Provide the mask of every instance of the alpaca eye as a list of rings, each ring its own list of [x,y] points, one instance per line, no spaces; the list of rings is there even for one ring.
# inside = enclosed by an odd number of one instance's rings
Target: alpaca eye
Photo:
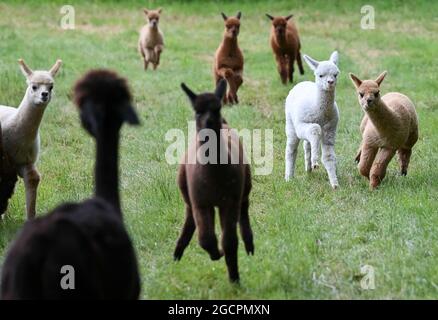
[[[364,97],[364,93],[359,93],[360,97],[363,98]]]
[[[35,85],[33,85],[32,88],[33,91],[36,91],[37,90],[37,86]]]
[[[323,75],[319,75],[320,78],[323,78]]]
[[[377,97],[378,97],[380,92],[379,91],[374,94],[376,98]]]
[[[335,74],[334,77],[337,78],[338,74]]]
[[[53,89],[53,86],[51,86],[47,89],[50,91],[54,90]]]

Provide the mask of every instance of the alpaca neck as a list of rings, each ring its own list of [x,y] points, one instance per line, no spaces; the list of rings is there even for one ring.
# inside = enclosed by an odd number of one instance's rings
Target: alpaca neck
[[[225,35],[223,41],[223,47],[225,51],[225,54],[229,55],[236,51],[238,47],[238,42],[237,37],[229,37]]]
[[[31,102],[27,92],[21,103],[15,116],[14,124],[20,131],[20,136],[28,140],[33,140],[37,138],[38,132],[44,113],[46,107],[48,103],[42,104],[37,105]]]
[[[392,128],[397,127],[398,122],[398,118],[396,114],[385,104],[381,98],[380,98],[375,102],[375,106],[367,110],[366,112],[369,118],[380,134],[387,135],[387,134],[391,135],[394,133]]]
[[[280,48],[285,48],[286,46],[286,35],[285,33],[280,35],[276,33],[275,32],[275,37],[277,44]]]
[[[329,91],[323,90],[319,88],[317,91],[317,104],[325,114],[330,115],[335,112],[335,105],[334,107],[335,99],[335,90]]]
[[[118,180],[118,158],[119,136],[119,131],[109,127],[104,127],[97,135],[96,143],[97,145],[97,152],[96,156],[97,158],[95,168],[95,196],[102,198],[113,205],[117,211],[121,214]]]

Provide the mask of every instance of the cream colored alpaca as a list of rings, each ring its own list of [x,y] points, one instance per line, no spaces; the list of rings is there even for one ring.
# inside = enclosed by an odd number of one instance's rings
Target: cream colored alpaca
[[[411,100],[406,96],[400,93],[394,92],[388,93],[381,97],[380,94],[380,86],[385,77],[387,72],[385,71],[375,80],[361,80],[350,72],[350,77],[357,90],[359,102],[366,114],[363,119],[360,127],[362,135],[362,142],[356,160],[359,164],[359,172],[370,180],[370,188],[375,189],[385,177],[387,166],[397,151],[398,154],[401,174],[406,176],[413,147],[418,139],[418,122],[415,107]]]
[[[19,62],[21,70],[26,78],[28,87],[25,95],[19,107],[15,108],[6,106],[0,106],[0,121],[2,129],[4,152],[8,155],[9,159],[17,170],[18,175],[24,180],[26,196],[27,218],[30,219],[35,216],[37,191],[38,185],[40,180],[40,176],[35,165],[38,159],[40,147],[39,128],[45,109],[51,99],[52,91],[54,84],[54,78],[59,70],[62,63],[59,59],[49,71],[32,71],[21,58]]]
[[[145,9],[144,12],[150,22],[141,29],[140,34],[138,45],[138,49],[144,61],[144,69],[147,70],[149,63],[152,63],[154,71],[160,63],[160,56],[163,50],[164,44],[164,38],[162,33],[158,26],[161,12],[163,12],[161,8],[157,10],[149,10]]]

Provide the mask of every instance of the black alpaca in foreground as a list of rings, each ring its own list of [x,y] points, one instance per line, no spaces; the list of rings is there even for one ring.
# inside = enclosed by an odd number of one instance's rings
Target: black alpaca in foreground
[[[174,260],[180,260],[193,235],[196,228],[198,229],[199,242],[202,248],[208,252],[212,260],[218,260],[224,254],[231,282],[239,282],[238,261],[238,246],[237,225],[239,224],[242,237],[248,254],[254,254],[253,234],[251,229],[248,210],[249,206],[249,194],[251,190],[251,181],[250,166],[246,164],[242,145],[237,134],[231,130],[221,115],[221,103],[226,91],[226,81],[222,79],[218,83],[215,93],[194,94],[184,83],[182,87],[188,96],[196,115],[196,138],[189,147],[182,163],[179,168],[178,179],[178,184],[186,205],[186,215],[185,222],[174,252]],[[215,134],[217,143],[216,150],[209,150],[212,154],[216,153],[217,158],[211,163],[200,162],[196,155],[198,150],[204,143],[200,132],[204,129],[211,129]],[[219,208],[220,221],[222,229],[222,250],[219,250],[215,230],[215,207]],[[195,163],[191,163],[190,158],[196,159]],[[223,159],[227,159],[227,163],[223,164]],[[233,163],[232,158],[237,159]]]
[[[74,98],[78,106],[83,127],[95,138],[97,146],[95,170],[95,197],[80,203],[68,203],[60,206],[44,217],[27,222],[8,254],[3,267],[1,293],[2,299],[137,299],[140,291],[140,284],[136,256],[130,239],[125,229],[120,205],[118,185],[118,155],[119,131],[123,123],[138,124],[139,120],[131,105],[131,96],[125,80],[114,73],[102,70],[90,72],[75,85]],[[71,266],[74,270],[74,289],[63,289],[61,283],[66,274],[62,273],[63,266]]]

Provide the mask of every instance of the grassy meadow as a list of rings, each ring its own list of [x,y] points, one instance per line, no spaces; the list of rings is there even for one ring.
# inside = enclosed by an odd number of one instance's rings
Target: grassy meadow
[[[19,70],[17,59],[22,57],[33,69],[48,69],[59,57],[65,62],[55,84],[55,95],[46,111],[41,128],[42,150],[38,166],[42,176],[37,203],[37,214],[42,215],[63,201],[78,201],[91,195],[93,187],[94,142],[80,127],[77,113],[71,101],[71,89],[76,79],[90,68],[112,68],[128,78],[142,122],[139,128],[124,127],[121,145],[121,191],[126,224],[137,251],[142,280],[142,299],[438,299],[438,40],[438,1],[368,1],[375,9],[375,30],[360,29],[362,1],[71,1],[76,13],[76,30],[61,30],[60,25],[62,1],[2,1],[0,6],[0,104],[18,106],[25,92],[25,80]],[[243,14],[239,42],[245,56],[244,83],[239,92],[240,106],[223,108],[223,114],[232,127],[239,129],[274,129],[274,165],[272,175],[253,177],[250,211],[255,239],[255,257],[246,256],[241,241],[239,248],[241,286],[228,284],[224,259],[213,263],[198,245],[194,237],[181,262],[175,264],[172,254],[184,217],[184,205],[175,182],[177,166],[167,164],[165,133],[173,127],[187,131],[187,121],[193,119],[193,112],[179,84],[184,81],[196,92],[213,90],[212,69],[213,54],[222,38],[223,24],[220,11],[232,16],[240,10]],[[269,43],[270,21],[263,15],[268,12],[273,15],[292,13],[300,32],[303,52],[318,60],[326,60],[335,48],[340,52],[340,74],[336,95],[341,115],[336,148],[340,189],[332,192],[324,168],[309,175],[305,173],[302,146],[299,150],[295,180],[284,182],[284,101],[292,85],[283,86],[277,73]],[[363,115],[348,75],[351,71],[363,78],[374,78],[384,70],[389,70],[381,92],[399,91],[409,96],[416,104],[420,125],[420,138],[414,149],[408,177],[400,177],[396,160],[391,162],[386,179],[376,192],[369,191],[368,181],[359,175],[354,162],[355,153],[360,142],[359,125]],[[165,48],[159,70],[145,73],[137,50],[138,31],[145,21],[142,9],[164,7],[160,23],[165,36]],[[25,221],[24,187],[20,180],[5,218],[0,224],[0,266],[10,243]],[[362,290],[360,283],[360,267],[368,264],[375,269],[375,290]],[[314,79],[306,64],[304,76],[296,74],[295,82]]]

